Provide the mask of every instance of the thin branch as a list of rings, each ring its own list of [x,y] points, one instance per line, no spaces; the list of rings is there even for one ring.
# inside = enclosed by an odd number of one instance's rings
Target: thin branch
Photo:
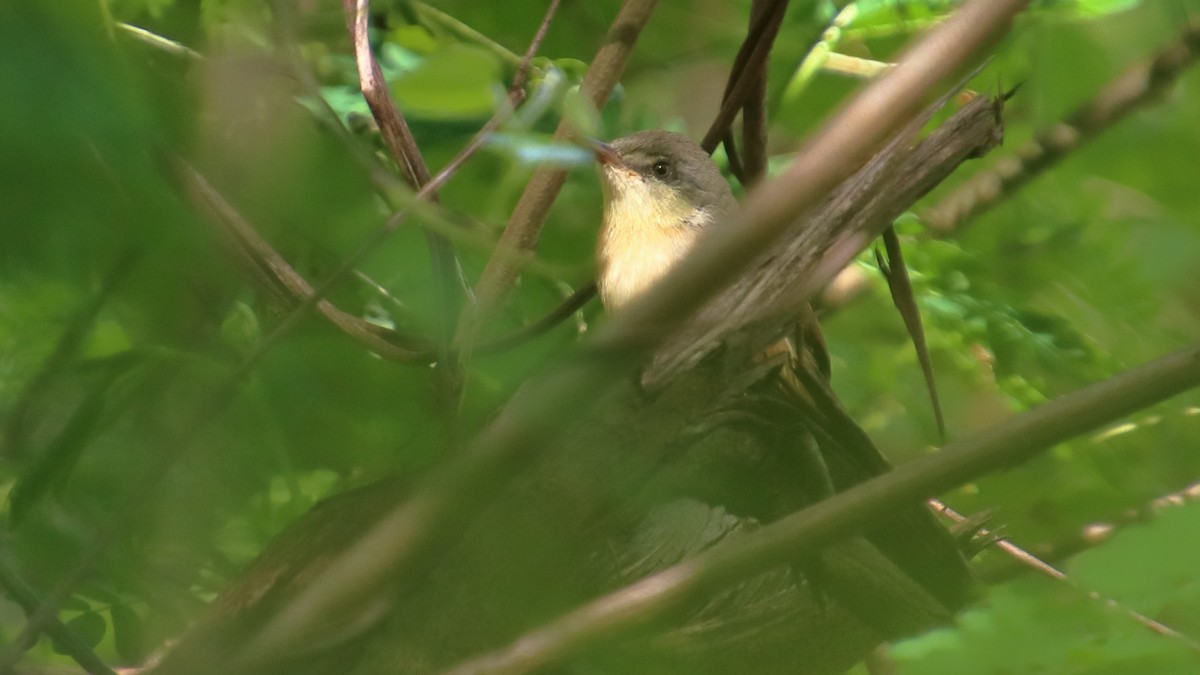
[[[467,309],[460,319],[455,341],[460,347],[474,342],[479,331],[511,287],[535,249],[546,217],[566,178],[566,170],[556,168],[542,168],[535,171],[511,215],[493,255],[487,263],[475,287],[476,305]],[[622,73],[639,35],[657,4],[657,0],[626,0],[608,31],[581,84],[581,95],[597,109],[602,109]],[[569,121],[564,119],[556,129],[555,139],[566,139],[572,131]]]
[[[434,24],[464,42],[474,43],[486,49],[502,61],[514,66],[519,66],[520,58],[514,53],[485,35],[454,17],[424,2],[414,0],[409,3],[423,22]]]
[[[597,284],[593,281],[578,289],[548,314],[537,321],[508,336],[478,345],[474,350],[481,355],[488,355],[503,352],[535,338],[543,334],[577,311],[597,294]]]
[[[295,9],[289,0],[269,0],[274,19],[273,26],[277,43],[292,75],[298,82],[304,95],[314,103],[316,117],[342,144],[349,154],[366,172],[375,190],[393,211],[399,210],[403,201],[396,196],[408,192],[407,185],[397,178],[394,172],[384,169],[373,153],[364,148],[364,144],[350,132],[323,95],[321,88],[298,45],[295,30]]]
[[[1071,153],[1141,107],[1161,99],[1178,78],[1200,55],[1200,22],[1186,26],[1177,39],[1148,60],[1129,68],[1103,88],[1094,98],[1071,114],[1067,119],[1040,133],[1010,156],[996,161],[994,166],[975,175],[922,214],[922,219],[936,235],[945,236],[1017,191],[1028,182],[1055,165]]]
[[[71,629],[53,616],[44,623],[44,630],[56,643],[61,650],[87,672],[92,675],[115,675],[113,670],[106,665]],[[33,590],[21,576],[6,555],[0,555],[0,588],[6,591],[10,598],[17,603],[31,620],[41,603]],[[36,642],[38,633],[23,633],[21,637],[11,645],[9,649],[20,649],[22,653]],[[0,672],[9,672],[3,668],[0,668]],[[10,656],[6,649],[5,657]],[[2,660],[0,666],[8,661]],[[23,644],[22,639],[28,642]]]
[[[422,155],[407,123],[392,99],[387,83],[371,48],[368,35],[369,13],[369,0],[343,0],[343,6],[346,16],[347,26],[353,46],[360,84],[360,88],[377,123],[382,136],[405,179],[413,190],[418,190],[429,181],[430,176]]]
[[[141,254],[137,249],[129,249],[122,253],[113,265],[105,274],[96,293],[71,319],[58,339],[52,352],[47,356],[38,369],[25,383],[12,406],[8,409],[6,418],[0,425],[0,456],[8,455],[13,459],[25,441],[26,431],[24,427],[29,409],[33,402],[78,354],[81,344],[93,327],[100,311],[137,262]]]
[[[210,215],[210,220],[224,227],[232,238],[234,247],[245,254],[247,259],[243,266],[271,290],[283,289],[289,301],[303,303],[315,301],[315,309],[338,329],[366,348],[386,359],[400,363],[414,365],[427,365],[433,361],[433,345],[427,339],[404,335],[395,331],[387,331],[391,340],[383,337],[386,330],[338,308],[328,300],[315,298],[315,291],[305,278],[292,268],[223,197],[207,181],[199,172],[182,161],[177,161],[175,173],[181,183],[186,195],[197,209]]]
[[[551,19],[559,4],[559,0],[553,0],[526,54],[519,64],[507,101],[450,162],[436,175],[428,179],[406,207],[399,209],[382,228],[374,233],[315,290],[285,261],[197,171],[181,162],[175,166],[189,197],[232,231],[239,248],[251,262],[252,269],[264,272],[269,282],[280,287],[301,304],[293,313],[302,313],[313,306],[338,328],[367,348],[388,359],[400,363],[426,365],[439,359],[429,340],[386,330],[341,310],[322,298],[332,285],[354,270],[384,239],[403,224],[415,204],[435,193],[481,148],[488,135],[505,122],[523,98],[522,84]],[[400,191],[389,173],[378,171],[370,157],[361,156],[356,141],[345,134],[345,129],[329,109],[335,129],[354,153],[364,163],[377,189],[393,205]],[[287,7],[276,2],[274,7],[284,32],[283,41],[298,77],[309,94],[323,103],[318,87],[294,50],[290,32],[290,14]]]
[[[1156,634],[1176,640],[1192,651],[1200,653],[1200,644],[1172,628],[1133,610],[1121,606],[1116,600],[1102,596],[1099,592],[1083,588],[1067,575],[1060,570],[1004,537],[997,537],[995,545],[1019,564],[1065,584],[1095,600],[1123,613],[1134,621]],[[932,500],[934,508],[955,522],[965,522],[966,518],[938,500]],[[988,529],[982,528],[976,531],[982,537],[995,536]]]
[[[281,607],[236,658],[247,666],[267,662],[318,632],[324,618],[375,595],[385,582],[402,593],[418,581],[450,543],[456,541],[476,512],[505,486],[515,470],[533,460],[565,430],[565,425],[611,386],[630,377],[637,365],[697,308],[768,248],[796,217],[847,176],[922,109],[924,97],[972,57],[1005,32],[1010,21],[1026,4],[1020,0],[973,0],[908,51],[902,65],[863,91],[813,139],[788,172],[759,186],[724,230],[709,237],[653,291],[644,295],[592,335],[573,356],[533,380],[465,451],[433,471],[405,502],[385,516],[329,564],[302,592]],[[628,25],[625,30],[637,30],[645,21]]]
[[[283,290],[288,301],[303,303],[314,302],[316,310],[337,328],[363,346],[385,359],[405,365],[429,365],[438,361],[438,351],[430,340],[377,325],[341,310],[326,299],[317,299],[316,292],[304,277],[293,269],[223,197],[192,167],[180,161],[178,173],[186,194],[197,208],[208,213],[212,220],[227,228],[233,239],[233,247],[245,260],[244,269],[269,291]],[[480,344],[474,349],[482,355],[502,353],[542,335],[583,306],[596,294],[595,282],[588,282],[544,317],[510,335]],[[462,165],[460,161],[447,166],[448,171]]]
[[[425,189],[431,177],[419,147],[406,121],[396,105],[369,42],[369,0],[343,0],[343,7],[355,55],[361,89],[383,138],[405,179],[413,189],[424,191],[430,201],[438,201],[436,188]],[[443,399],[452,400],[456,395],[461,377],[457,362],[448,352],[461,297],[459,265],[452,246],[444,236],[426,229],[425,236],[429,250],[434,281],[439,301],[441,324],[438,333],[439,367],[434,378]],[[456,408],[445,406],[447,412]],[[452,422],[447,427],[457,427]]]
[[[1039,559],[1049,561],[1062,560],[1108,541],[1123,528],[1135,525],[1144,525],[1162,510],[1200,501],[1200,483],[1194,483],[1182,489],[1157,498],[1141,507],[1129,509],[1115,515],[1102,522],[1090,523],[1064,541],[1043,544],[1032,547],[1039,552]],[[1016,576],[1023,569],[1015,565],[1002,565],[985,571],[981,574],[988,583],[999,583]]]
[[[549,5],[529,45],[518,66],[509,89],[510,98],[517,92],[522,92],[522,99],[525,84],[532,60],[539,50],[548,30],[549,26],[559,7],[561,0],[551,0]]]
[[[467,143],[464,147],[429,183],[433,185],[433,189],[438,189],[447,182],[462,165],[480,149],[492,133],[506,122],[525,99],[524,83],[527,77],[532,61],[544,39],[550,23],[562,0],[551,1],[527,50],[521,59],[509,88],[506,101]]]
[[[767,148],[767,115],[766,96],[767,92],[769,51],[760,62],[752,64],[753,70],[747,69],[747,75],[752,81],[742,108],[742,147],[741,160],[746,188],[754,185],[766,175],[768,161]],[[768,0],[754,0],[751,11],[752,22],[763,14],[772,13],[772,21],[768,26],[768,32],[762,39],[774,41],[786,10],[786,3],[772,3]]]
[[[442,675],[464,675],[484,672],[494,675],[524,673],[560,661],[600,642],[662,617],[724,584],[794,560],[869,526],[874,521],[899,508],[1027,460],[1054,445],[1200,384],[1200,344],[1092,385],[1020,415],[970,439],[947,446],[940,452],[914,461],[793,514],[731,544],[720,544],[701,554],[583,606],[557,620],[529,632],[505,648],[451,668]]]
[[[749,99],[765,66],[788,4],[786,0],[765,0],[771,3],[756,16],[735,59],[723,98],[721,107],[700,144],[709,153],[713,152],[728,131],[734,118]]]

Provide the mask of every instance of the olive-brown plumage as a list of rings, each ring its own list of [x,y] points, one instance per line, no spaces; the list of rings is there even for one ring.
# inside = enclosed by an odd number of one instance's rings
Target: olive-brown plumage
[[[597,244],[598,288],[605,307],[614,313],[654,285],[688,254],[700,239],[704,228],[725,223],[738,204],[716,164],[700,146],[681,134],[656,130],[636,133],[596,147],[604,196],[604,212]],[[757,410],[746,416],[764,422],[757,431],[770,447],[749,481],[720,496],[720,502],[742,515],[768,522],[804,505],[850,487],[890,469],[890,465],[864,431],[846,414],[829,386],[829,361],[811,308],[798,308],[799,342],[783,338],[759,357],[760,362],[780,362],[777,377],[766,380],[750,399],[773,399],[777,404],[766,417]],[[932,622],[945,620],[968,599],[972,585],[970,574],[954,542],[923,505],[899,510],[866,533],[865,540],[932,596],[928,603],[898,608],[901,624],[919,616],[933,617]],[[897,634],[885,613],[873,608],[879,598],[862,597],[852,584],[825,583],[838,600],[886,634]],[[807,573],[819,572],[822,566],[809,560]],[[731,475],[744,467],[730,467]]]

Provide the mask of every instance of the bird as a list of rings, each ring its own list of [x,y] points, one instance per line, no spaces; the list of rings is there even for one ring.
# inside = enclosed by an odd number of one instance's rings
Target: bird
[[[617,314],[643,294],[648,292],[695,248],[709,229],[729,226],[739,203],[719,167],[704,149],[684,134],[658,129],[637,132],[608,142],[590,141],[600,176],[603,210],[596,244],[597,288],[606,312]],[[775,377],[766,386],[766,398],[781,402],[765,431],[774,455],[757,477],[763,484],[742,487],[742,494],[732,496],[751,512],[742,514],[767,522],[889,470],[891,466],[867,434],[843,409],[830,385],[831,367],[813,310],[803,306],[798,317],[799,331],[783,337],[758,358],[781,363]],[[933,622],[946,620],[973,597],[974,580],[958,545],[923,503],[902,510],[864,535],[870,546],[931,595]],[[829,576],[819,558],[799,562],[799,568],[819,593],[828,592],[861,614],[877,614],[872,601],[855,593],[855,583],[840,583],[836,569]],[[878,623],[884,635],[898,627],[889,617],[864,616],[864,621]]]
[[[595,145],[596,158],[599,162],[604,203],[602,223],[597,240],[596,254],[598,271],[597,284],[602,303],[609,312],[615,312],[656,283],[690,251],[706,228],[726,218],[737,206],[733,193],[714,162],[702,148],[683,135],[661,130],[649,130],[621,138],[609,144]]]
[[[325,632],[259,664],[235,661],[248,642],[338,555],[411,494],[414,477],[404,474],[331,496],[278,536],[225,590],[152,671],[155,675],[193,675],[210,672],[304,675],[333,672],[423,674],[440,671],[470,656],[494,648],[595,596],[667,568],[717,542],[734,543],[757,527],[818,497],[887,470],[876,448],[843,429],[852,422],[832,420],[820,365],[801,356],[817,346],[788,342],[782,375],[764,386],[770,394],[796,403],[799,427],[785,423],[771,438],[775,451],[766,463],[786,470],[716,466],[758,480],[740,504],[733,495],[703,493],[646,504],[642,495],[660,496],[644,477],[670,452],[644,453],[639,433],[654,424],[656,408],[620,391],[598,406],[605,416],[581,426],[587,430],[539,457],[462,532],[434,569],[402,595],[384,587],[368,602],[329,617]],[[927,510],[908,509],[909,513],[808,560],[735,582],[704,600],[685,606],[680,621],[656,623],[548,672],[692,673],[718,675],[731,672],[790,673],[799,671],[827,675],[844,671],[876,643],[945,622],[958,599],[954,555]],[[738,203],[716,164],[688,137],[663,131],[647,131],[594,146],[605,198],[598,248],[598,293],[608,311],[618,313],[687,257],[706,229],[724,226]],[[793,570],[818,575],[823,565],[829,570],[819,583],[832,600],[828,608],[808,597]],[[828,474],[815,489],[800,470]],[[815,437],[820,457],[806,456]]]

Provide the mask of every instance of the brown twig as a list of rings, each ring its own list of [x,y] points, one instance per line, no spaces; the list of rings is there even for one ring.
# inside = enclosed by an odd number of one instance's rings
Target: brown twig
[[[767,61],[787,8],[787,0],[763,0],[770,4],[761,9],[753,19],[751,25],[735,59],[723,98],[721,107],[700,144],[710,154],[726,135],[734,118],[760,85],[759,80],[765,69]]]
[[[314,288],[279,255],[257,232],[207,181],[199,172],[182,161],[177,161],[175,173],[182,185],[185,194],[197,209],[210,215],[209,220],[223,226],[232,238],[233,248],[241,253],[244,261],[243,267],[262,284],[269,288],[282,290],[290,302],[315,303],[315,310],[337,328],[363,346],[384,358],[399,363],[415,365],[429,365],[434,355],[433,345],[427,340],[390,331],[391,339],[384,339],[385,330],[340,309],[327,300],[317,298]]]
[[[1127,69],[1065,120],[1038,134],[1010,156],[996,161],[992,167],[977,174],[922,213],[922,219],[936,236],[945,236],[1015,192],[1028,182],[1055,165],[1071,153],[1139,108],[1161,98],[1176,80],[1200,55],[1200,23],[1191,23],[1179,37],[1148,60]]]
[[[1088,524],[1078,532],[1063,541],[1032,546],[1038,553],[1038,559],[1046,561],[1060,561],[1108,541],[1123,528],[1133,525],[1145,524],[1162,510],[1200,501],[1200,483],[1194,483],[1182,489],[1157,498],[1137,508],[1128,509],[1110,517],[1106,521]],[[999,565],[983,571],[982,576],[990,583],[999,583],[1017,576],[1025,567],[1017,565]]]
[[[551,0],[530,44],[522,58],[518,66],[509,89],[510,97],[517,91],[523,92],[525,83],[533,57],[536,55],[548,31],[549,26],[559,7],[561,0]]]
[[[996,546],[1024,568],[1033,570],[1067,585],[1085,594],[1089,597],[1123,613],[1133,620],[1156,634],[1176,640],[1194,652],[1200,652],[1200,643],[1164,624],[1135,611],[1121,606],[1116,600],[1102,596],[1099,592],[1085,589],[1060,570],[1004,537],[997,537],[995,542]],[[948,506],[936,500],[931,500],[935,508],[953,521],[960,523],[968,520]],[[977,532],[979,536],[989,537],[994,534],[985,528],[980,528]]]
[[[731,544],[723,544],[590,603],[517,639],[510,646],[446,670],[442,675],[462,675],[484,672],[494,675],[524,673],[560,661],[592,645],[660,617],[730,581],[781,565],[862,529],[901,505],[912,503],[1029,459],[1051,446],[1200,384],[1200,344],[1092,385],[1020,415],[970,439],[946,446],[941,452],[918,459],[789,516]]]
[[[594,332],[574,356],[535,379],[464,452],[433,471],[405,502],[385,516],[360,539],[335,558],[293,599],[282,606],[237,657],[249,667],[292,651],[291,646],[309,638],[325,618],[374,595],[382,583],[409,590],[450,543],[456,541],[474,514],[506,485],[516,469],[535,459],[564,429],[563,421],[572,418],[615,383],[629,377],[635,367],[699,306],[768,248],[795,218],[849,174],[921,110],[925,96],[976,53],[1004,33],[1012,17],[1026,5],[1022,0],[973,0],[914,46],[896,69],[861,93],[809,143],[808,149],[784,175],[762,184],[734,217],[730,227],[700,243],[696,250],[654,290],[627,306],[624,313]]]
[[[301,312],[312,305],[336,326],[364,346],[393,361],[409,364],[428,364],[438,359],[437,351],[428,340],[387,330],[342,311],[324,299],[325,291],[355,268],[389,235],[401,226],[412,211],[411,205],[435,194],[482,146],[489,134],[504,123],[524,98],[523,84],[533,57],[537,51],[560,1],[552,1],[527,52],[518,65],[507,101],[454,157],[435,176],[428,178],[407,207],[400,208],[381,229],[374,233],[328,277],[319,289],[314,290],[201,176],[190,167],[182,167],[181,176],[194,202],[202,206],[233,232],[240,251],[246,256],[252,270],[266,272],[265,282],[278,286],[302,304],[293,311]],[[347,145],[364,163],[376,187],[390,202],[394,202],[398,191],[390,173],[378,171],[370,157],[361,156],[356,141],[344,133],[344,129],[334,114],[331,123]],[[297,75],[311,96],[323,101],[315,82],[293,50],[289,50]],[[274,3],[280,24],[286,30],[290,26],[290,15],[286,6]],[[291,46],[290,32],[285,30],[285,44]],[[389,99],[383,106],[392,107]]]
[[[419,148],[406,121],[392,99],[387,83],[371,49],[368,35],[369,13],[369,0],[343,0],[343,7],[354,51],[362,93],[376,121],[382,137],[406,180],[413,190],[418,190],[429,181],[430,175]]]
[[[474,348],[475,352],[481,355],[489,355],[506,351],[535,338],[543,334],[580,309],[585,304],[597,294],[597,287],[593,281],[575,291],[564,301],[547,315],[512,334],[492,341],[483,343]]]
[[[397,195],[405,194],[409,191],[406,184],[391,171],[384,168],[374,155],[350,131],[329,104],[298,45],[295,30],[295,7],[287,0],[269,0],[274,18],[273,27],[276,32],[276,42],[287,62],[289,71],[300,85],[302,91],[316,106],[316,115],[319,122],[342,143],[348,154],[363,168],[376,191],[394,211],[401,208]]]
[[[505,123],[525,99],[524,84],[533,58],[536,54],[561,1],[551,0],[546,12],[526,52],[519,63],[508,91],[508,96],[505,102],[468,142],[464,147],[438,174],[428,181],[427,186],[432,185],[435,190],[445,184],[463,164],[479,150],[493,132]]]
[[[370,46],[368,29],[370,0],[343,0],[343,8],[354,51],[361,89],[384,140],[405,179],[412,189],[422,191],[431,202],[438,199],[436,186],[427,189],[430,177],[425,161],[406,121],[393,100],[382,71]],[[459,265],[451,243],[439,233],[426,229],[425,236],[430,254],[432,271],[439,301],[441,324],[438,334],[437,346],[440,365],[435,374],[440,396],[447,402],[456,397],[462,377],[457,362],[448,351],[461,298]],[[458,427],[452,421],[447,420],[447,429]],[[444,404],[443,409],[448,412],[457,408]]]
[[[747,76],[753,80],[742,108],[742,146],[741,160],[746,188],[750,187],[762,179],[766,174],[768,161],[767,150],[767,118],[766,95],[767,91],[769,50],[767,55],[761,61],[747,66]],[[769,0],[755,0],[752,5],[751,14],[752,22],[764,14],[773,13],[773,21],[768,25],[767,34],[762,38],[773,42],[778,32],[786,7],[786,2],[769,4]],[[782,3],[782,9],[774,9]],[[726,142],[727,149],[733,144]]]
[[[551,206],[566,179],[566,170],[554,168],[543,168],[534,172],[511,215],[493,255],[487,263],[475,287],[476,306],[467,308],[460,320],[454,342],[461,347],[473,343],[480,329],[516,280],[536,246],[543,224]],[[657,4],[657,0],[626,0],[608,31],[581,84],[581,92],[585,99],[598,109],[603,107],[622,72],[639,35]],[[569,122],[564,119],[555,132],[555,139],[566,139],[572,132]]]

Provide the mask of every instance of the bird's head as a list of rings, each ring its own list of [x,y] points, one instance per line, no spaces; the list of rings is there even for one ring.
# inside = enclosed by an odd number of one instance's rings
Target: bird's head
[[[700,146],[682,134],[652,129],[617,139],[608,144],[596,142],[593,148],[598,162],[604,198],[604,217],[597,246],[598,284],[602,300],[609,310],[616,309],[662,277],[692,247],[704,227],[722,220],[736,205],[731,189],[714,162]]]

